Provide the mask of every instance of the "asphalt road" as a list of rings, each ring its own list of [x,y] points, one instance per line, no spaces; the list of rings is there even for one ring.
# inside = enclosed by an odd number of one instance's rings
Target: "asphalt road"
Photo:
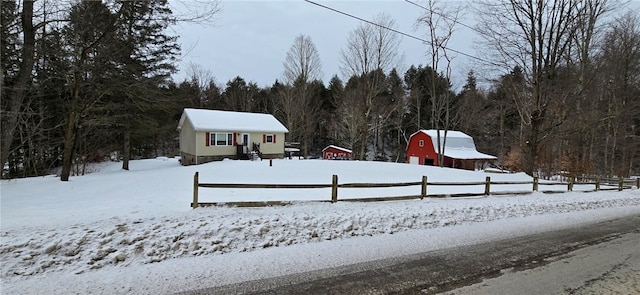
[[[587,247],[548,259],[549,263],[542,266],[530,269],[517,271],[513,269],[504,270],[501,276],[491,279],[484,280],[483,282],[451,291],[446,295],[465,294],[512,294],[516,291],[521,294],[640,294],[640,232],[624,234],[622,237]]]
[[[640,261],[640,215],[557,231],[553,231],[475,245],[459,247],[407,256],[263,280],[253,281],[210,289],[192,291],[184,294],[439,294],[590,294],[611,293],[613,287],[623,286],[619,294],[634,294],[627,291],[637,287],[636,283],[640,278],[640,271],[636,262]]]

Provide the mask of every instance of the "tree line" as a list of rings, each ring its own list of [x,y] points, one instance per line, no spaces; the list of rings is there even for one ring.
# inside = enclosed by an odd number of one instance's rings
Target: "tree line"
[[[544,177],[566,172],[573,176],[591,175],[628,176],[640,172],[640,18],[617,3],[603,0],[520,0],[479,2],[475,7],[480,15],[477,31],[483,40],[482,70],[492,67],[503,70],[491,78],[470,70],[462,89],[452,87],[452,61],[457,53],[447,45],[459,23],[460,7],[447,6],[436,1],[425,1],[423,15],[416,20],[416,31],[422,33],[427,59],[401,71],[402,57],[398,48],[401,36],[391,31],[397,25],[389,15],[382,14],[352,29],[340,54],[341,73],[335,73],[326,85],[321,79],[322,68],[320,56],[311,38],[303,34],[295,38],[283,62],[283,75],[265,88],[240,76],[218,85],[209,69],[190,64],[186,80],[173,81],[179,49],[176,38],[165,31],[179,20],[164,0],[145,1],[77,2],[64,10],[44,0],[36,10],[32,1],[2,1],[2,146],[3,178],[44,175],[59,167],[62,180],[85,172],[86,164],[111,157],[123,161],[123,169],[128,169],[129,159],[176,155],[179,151],[176,126],[184,108],[188,107],[274,114],[290,131],[286,141],[299,143],[304,156],[317,156],[326,145],[333,144],[352,149],[354,159],[406,162],[406,145],[411,134],[420,129],[459,130],[473,136],[479,150],[499,157],[499,166]]]

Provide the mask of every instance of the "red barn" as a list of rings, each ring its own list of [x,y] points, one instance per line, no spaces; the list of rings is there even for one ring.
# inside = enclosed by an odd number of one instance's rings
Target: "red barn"
[[[460,131],[446,131],[446,142],[444,136],[445,132],[441,129],[440,134],[440,141],[445,144],[443,153],[444,157],[443,166],[446,167],[475,170],[477,161],[486,162],[496,160],[495,156],[481,153],[477,151],[472,137]],[[439,166],[437,148],[438,150],[438,143],[437,130],[419,130],[411,135],[409,141],[407,148],[407,162],[411,164],[428,165]]]
[[[352,151],[348,149],[340,147],[333,145],[329,145],[322,150],[323,159],[331,159],[346,160],[351,159],[351,157]]]

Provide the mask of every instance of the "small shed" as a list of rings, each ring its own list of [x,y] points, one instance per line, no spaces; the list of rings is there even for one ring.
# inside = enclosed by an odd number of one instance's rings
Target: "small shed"
[[[446,167],[474,170],[477,164],[494,161],[498,157],[478,152],[472,137],[462,132],[450,130],[446,132],[446,141],[444,130],[440,130],[440,138],[441,146],[444,146],[444,157],[443,166]],[[411,135],[407,147],[407,162],[411,164],[428,165],[439,166],[438,159],[438,130],[419,130]]]
[[[348,149],[341,147],[333,145],[329,145],[322,150],[323,159],[338,160],[347,160],[351,159],[351,157],[352,151]]]

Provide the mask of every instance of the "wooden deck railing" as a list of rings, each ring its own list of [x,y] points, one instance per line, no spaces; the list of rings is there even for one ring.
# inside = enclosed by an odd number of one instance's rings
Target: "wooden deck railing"
[[[318,202],[330,202],[334,203],[338,201],[338,188],[382,188],[412,186],[421,186],[420,194],[404,196],[374,197],[364,198],[352,198],[340,199],[340,201],[379,201],[402,200],[432,197],[443,197],[447,196],[456,197],[484,196],[493,195],[518,194],[529,194],[535,191],[539,191],[539,186],[564,186],[567,190],[543,190],[542,192],[551,193],[573,191],[574,185],[595,185],[592,191],[607,190],[618,190],[629,189],[635,186],[640,188],[640,179],[597,179],[591,182],[575,182],[571,180],[567,182],[540,182],[536,176],[532,181],[492,181],[489,176],[482,182],[428,182],[427,176],[422,176],[422,181],[412,182],[386,183],[348,183],[338,184],[338,175],[333,175],[331,184],[252,184],[230,183],[199,183],[199,172],[194,174],[192,208],[222,204],[233,204],[239,206],[264,206],[284,204],[288,201],[263,201],[259,202],[253,201],[229,202],[199,202],[198,195],[199,188],[231,188],[254,189],[304,189],[331,188],[331,199]],[[428,194],[427,186],[479,186],[484,185],[484,191],[480,193],[438,194]],[[532,185],[532,191],[491,191],[491,185]]]

